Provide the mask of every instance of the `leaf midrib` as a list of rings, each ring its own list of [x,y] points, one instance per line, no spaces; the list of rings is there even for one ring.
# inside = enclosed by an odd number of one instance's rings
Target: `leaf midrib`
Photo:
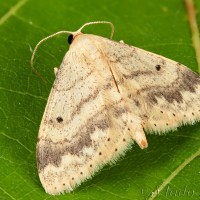
[[[0,25],[4,24],[7,20],[21,8],[28,0],[22,0],[18,2],[13,6],[12,6],[10,10],[0,18]]]

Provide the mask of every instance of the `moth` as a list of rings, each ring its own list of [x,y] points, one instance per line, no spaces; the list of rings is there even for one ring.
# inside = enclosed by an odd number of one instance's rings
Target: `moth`
[[[176,130],[178,126],[185,124],[192,124],[200,120],[200,77],[182,64],[153,53],[119,42],[99,36],[90,34],[84,34],[81,32],[84,27],[92,24],[103,23],[111,24],[113,36],[114,28],[111,22],[92,22],[84,24],[80,29],[74,32],[66,31],[61,31],[47,37],[39,42],[35,49],[30,63],[33,64],[33,59],[38,46],[47,39],[59,34],[64,33],[70,34],[68,40],[70,47],[63,60],[59,69],[55,69],[56,78],[52,87],[40,126],[37,145],[37,163],[39,176],[42,184],[46,192],[53,195],[72,191],[86,179],[91,177],[107,163],[116,161],[131,145],[134,141],[139,145],[141,149],[146,148],[148,144],[146,139],[145,132],[161,134],[170,130]]]

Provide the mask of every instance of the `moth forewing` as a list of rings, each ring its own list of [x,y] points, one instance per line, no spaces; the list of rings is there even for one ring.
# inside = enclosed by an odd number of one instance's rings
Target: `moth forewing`
[[[41,182],[47,193],[52,194],[58,194],[71,191],[83,181],[89,178],[105,164],[109,162],[115,162],[129,147],[134,140],[142,149],[148,146],[144,131],[155,132],[160,134],[169,130],[174,130],[179,126],[187,123],[191,124],[200,120],[200,77],[185,66],[166,58],[129,45],[104,38],[99,36],[84,34],[79,31],[75,32],[71,32],[70,41],[72,43],[61,64],[59,70],[56,70],[56,77],[46,107],[40,127],[37,146],[37,155],[38,169]]]

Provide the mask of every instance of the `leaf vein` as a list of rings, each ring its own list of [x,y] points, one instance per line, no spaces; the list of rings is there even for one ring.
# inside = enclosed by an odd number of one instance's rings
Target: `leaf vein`
[[[13,90],[0,87],[0,91],[1,90],[8,92],[14,93],[22,95],[23,95],[27,96],[25,95],[29,96],[39,99],[47,101],[45,100],[47,99],[41,96],[37,96],[32,94],[30,94],[26,92],[22,92]]]
[[[31,153],[34,153],[22,143],[17,139],[14,138],[5,134],[2,132],[0,132],[0,134],[8,138],[9,139],[10,139],[17,142],[19,144],[24,148]]]
[[[154,192],[152,192],[152,196],[147,200],[154,200],[165,187],[167,185],[177,176],[180,172],[181,171],[191,162],[197,157],[200,156],[200,149],[199,149],[189,157],[174,170],[163,182],[159,187],[158,186]]]
[[[12,196],[6,191],[1,187],[0,186],[0,190],[1,190],[6,194],[12,199],[14,200],[16,199]]]
[[[11,8],[7,13],[0,18],[0,25],[4,24],[7,20],[19,10],[28,0],[22,0],[20,1],[12,7]]]
[[[190,27],[192,36],[192,40],[194,48],[196,54],[196,58],[198,66],[198,70],[200,73],[200,38],[198,26],[196,16],[196,9],[194,3],[194,1],[192,0],[185,0],[185,3],[186,7],[189,20]]]
[[[110,194],[117,197],[122,198],[120,199],[125,199],[129,200],[129,198],[119,195],[104,189],[98,186],[94,186],[100,189],[102,191]]]

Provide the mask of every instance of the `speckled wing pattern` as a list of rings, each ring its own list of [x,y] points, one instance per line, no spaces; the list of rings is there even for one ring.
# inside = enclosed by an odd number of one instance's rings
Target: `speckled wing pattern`
[[[56,75],[56,79],[52,88],[40,127],[37,146],[37,156],[39,176],[45,191],[50,194],[58,194],[71,191],[84,180],[90,177],[105,164],[109,162],[113,162],[129,148],[133,140],[136,141],[141,148],[147,147],[147,141],[143,130],[156,132],[160,133],[168,130],[177,128],[181,123],[192,123],[200,119],[200,109],[200,80],[199,76],[180,64],[165,58],[128,45],[119,43],[102,37],[91,35],[81,34],[75,37],[75,38],[63,60],[61,66]]]
[[[107,40],[107,45],[105,54],[106,54],[123,98],[132,103],[133,112],[142,119],[144,129],[149,132],[160,133],[175,129],[182,124],[192,124],[200,120],[200,77],[185,66],[179,63],[161,56],[129,45],[111,41],[112,40]]]

